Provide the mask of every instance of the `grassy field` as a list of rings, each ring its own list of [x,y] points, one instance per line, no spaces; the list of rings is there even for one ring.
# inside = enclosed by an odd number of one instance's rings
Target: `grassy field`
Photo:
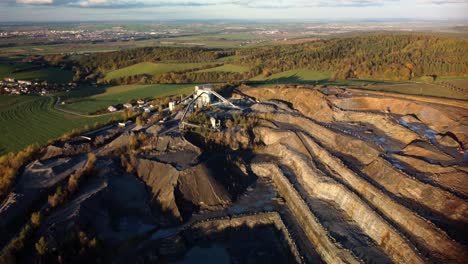
[[[201,67],[207,64],[202,63],[174,63],[176,64],[159,63],[143,62],[131,66],[112,71],[106,74],[105,79],[108,80],[141,74],[155,75],[169,72],[186,70]]]
[[[444,80],[436,81],[435,84],[445,85],[448,84],[452,85],[455,87],[457,87],[465,90],[468,91],[468,79],[448,79]]]
[[[304,69],[300,69],[296,70],[292,70],[279,73],[273,74],[267,77],[263,75],[258,76],[253,78],[252,81],[260,81],[281,82],[289,82],[291,83],[305,81],[314,81],[325,80],[331,77],[329,74],[312,70]]]
[[[362,79],[352,80],[330,80],[328,74],[309,70],[293,70],[271,75],[267,79],[264,75],[253,78],[249,84],[258,87],[266,87],[275,84],[306,84],[319,85],[342,86],[347,86],[364,89],[379,91],[385,91],[405,94],[431,96],[457,99],[468,100],[468,80],[463,77],[454,77],[446,76],[442,77],[437,81],[433,83],[402,81],[360,80]],[[449,83],[462,89],[455,89],[447,87],[444,83]]]
[[[232,72],[241,73],[246,71],[249,69],[246,67],[237,65],[229,64],[225,64],[225,65],[217,67],[206,69],[198,71],[196,72]]]
[[[381,84],[365,86],[361,88],[372,90],[393,92],[406,94],[417,95],[431,96],[449,98],[457,99],[468,100],[468,93],[466,89],[465,92],[453,90],[441,85],[438,83],[404,83],[402,84],[394,83],[392,84]]]
[[[22,63],[0,63],[0,79],[7,77],[11,77],[20,80],[29,80],[33,81],[35,80],[46,81],[56,83],[67,83],[71,81],[73,77],[73,73],[72,72],[53,67],[37,67]]]
[[[76,128],[81,128],[87,125],[92,125],[96,122],[105,122],[109,120],[110,116],[91,118],[81,117],[56,111],[53,107],[54,100],[52,97],[30,96],[12,96],[0,95],[0,130],[0,156],[10,151],[20,150],[33,143],[44,144],[50,139],[54,139]]]
[[[100,93],[88,96],[83,96],[83,94],[79,97],[72,94],[71,98],[66,100],[68,104],[61,106],[65,109],[81,113],[91,113],[101,109],[107,108],[109,105],[113,105],[121,103],[125,103],[133,99],[148,98],[154,98],[164,96],[179,94],[188,94],[192,92],[193,88],[193,84],[186,84],[182,85],[124,85],[111,87],[100,90]],[[91,88],[88,88],[90,92],[97,92]]]

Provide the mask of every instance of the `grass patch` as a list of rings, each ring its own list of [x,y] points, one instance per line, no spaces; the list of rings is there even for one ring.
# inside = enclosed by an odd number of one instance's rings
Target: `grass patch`
[[[229,72],[242,73],[248,70],[248,68],[247,67],[231,64],[225,64],[225,65],[217,67],[201,70],[196,72],[196,73],[209,72]]]
[[[175,85],[170,84],[168,85],[125,85],[109,87],[102,90],[102,93],[93,95],[86,97],[82,97],[70,98],[66,101],[70,103],[60,107],[82,113],[91,113],[101,109],[107,108],[109,105],[113,105],[121,103],[125,103],[133,99],[146,98],[153,98],[184,93],[187,94],[193,91],[193,84]],[[90,87],[88,91],[93,92],[93,91]]]
[[[33,143],[44,144],[50,139],[54,139],[76,128],[81,128],[87,125],[92,125],[96,122],[106,123],[111,117],[110,116],[91,118],[81,117],[57,111],[53,108],[54,100],[52,97],[30,96],[12,96],[0,95],[0,130],[0,155],[13,151],[20,150]]]
[[[468,80],[468,75],[466,76],[438,76],[436,81],[453,80]]]
[[[204,63],[173,63],[175,64],[167,63],[161,63],[143,62],[137,64],[116,70],[110,72],[105,75],[105,80],[110,81],[110,80],[124,77],[138,75],[142,74],[155,75],[164,73],[171,72],[186,70],[201,67],[207,65]]]
[[[63,70],[59,68],[46,66],[42,67],[20,63],[15,63],[11,64],[0,64],[0,79],[7,77],[11,77],[20,80],[27,80],[36,81],[34,80],[43,81],[47,81],[53,83],[67,83],[71,81],[73,77],[73,73],[71,71]]]
[[[297,70],[292,70],[279,73],[273,74],[267,77],[263,75],[260,75],[253,78],[252,81],[260,81],[283,82],[291,82],[312,81],[330,79],[330,74],[307,69],[295,69]]]
[[[448,98],[457,99],[468,100],[468,93],[460,91],[452,90],[448,88],[437,83],[403,83],[401,84],[396,83],[392,84],[386,84],[372,85],[360,87],[366,89],[380,91],[385,91],[405,94],[416,95],[431,96]]]

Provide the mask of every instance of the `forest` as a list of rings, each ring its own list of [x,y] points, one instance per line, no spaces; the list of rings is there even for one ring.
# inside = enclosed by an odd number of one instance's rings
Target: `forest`
[[[240,63],[250,65],[256,73],[269,74],[299,68],[306,68],[331,72],[336,79],[360,78],[404,80],[408,80],[418,77],[430,75],[463,75],[468,73],[468,56],[466,52],[468,41],[463,39],[442,38],[433,36],[415,35],[378,35],[372,36],[327,40],[295,45],[265,47],[241,50],[236,52],[240,57]]]
[[[172,47],[156,47],[131,49],[114,52],[90,54],[71,60],[64,57],[46,57],[42,59],[56,65],[64,65],[73,69],[75,73],[75,80],[93,80],[103,83],[107,83],[103,79],[106,72],[142,62],[167,63],[188,63],[199,62],[208,63],[214,67],[223,64],[223,58],[232,57],[231,63],[246,67],[248,70],[242,73],[234,72],[198,72],[199,68],[153,75],[137,74],[110,81],[115,84],[144,83],[172,83],[225,82],[244,81],[260,75],[267,77],[276,73],[297,69],[307,69],[330,73],[333,79],[412,80],[419,77],[428,76],[458,76],[468,74],[468,40],[427,35],[405,34],[386,34],[313,41],[299,44],[280,45],[233,49],[215,49]]]

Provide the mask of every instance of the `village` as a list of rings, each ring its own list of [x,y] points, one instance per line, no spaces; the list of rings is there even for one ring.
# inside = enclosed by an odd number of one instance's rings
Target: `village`
[[[0,81],[0,94],[21,95],[31,94],[44,95],[61,91],[69,92],[71,89],[75,89],[78,85],[75,83],[62,84],[58,83],[50,83],[46,81],[39,82],[35,82],[27,80],[17,80],[13,78],[8,77]]]
[[[107,112],[112,113],[125,110],[141,112],[150,113],[156,110],[156,106],[148,101],[143,99],[139,99],[137,100],[131,100],[130,102],[123,104],[110,105],[107,109]]]

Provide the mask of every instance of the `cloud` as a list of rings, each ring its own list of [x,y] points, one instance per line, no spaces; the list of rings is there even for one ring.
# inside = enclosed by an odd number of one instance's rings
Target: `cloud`
[[[125,8],[132,7],[152,7],[175,6],[196,6],[219,5],[226,4],[231,2],[213,1],[204,1],[200,0],[188,1],[177,1],[179,0],[171,1],[145,0],[68,0],[68,4],[67,2],[66,5],[78,6],[83,7],[89,7],[112,8],[117,8],[121,7]]]
[[[16,0],[16,3],[20,4],[37,5],[48,5],[53,4],[53,0]]]
[[[438,5],[449,4],[464,4],[468,3],[468,1],[466,0],[431,0],[418,0],[417,3],[426,4],[434,4]]]
[[[403,0],[16,0],[16,4],[42,5],[73,6],[87,8],[108,8],[151,7],[191,6],[233,5],[250,8],[301,8],[324,7],[355,7],[378,6],[394,3],[403,3]],[[444,4],[467,3],[467,0],[416,0],[416,3],[423,4],[435,4],[440,5]]]

